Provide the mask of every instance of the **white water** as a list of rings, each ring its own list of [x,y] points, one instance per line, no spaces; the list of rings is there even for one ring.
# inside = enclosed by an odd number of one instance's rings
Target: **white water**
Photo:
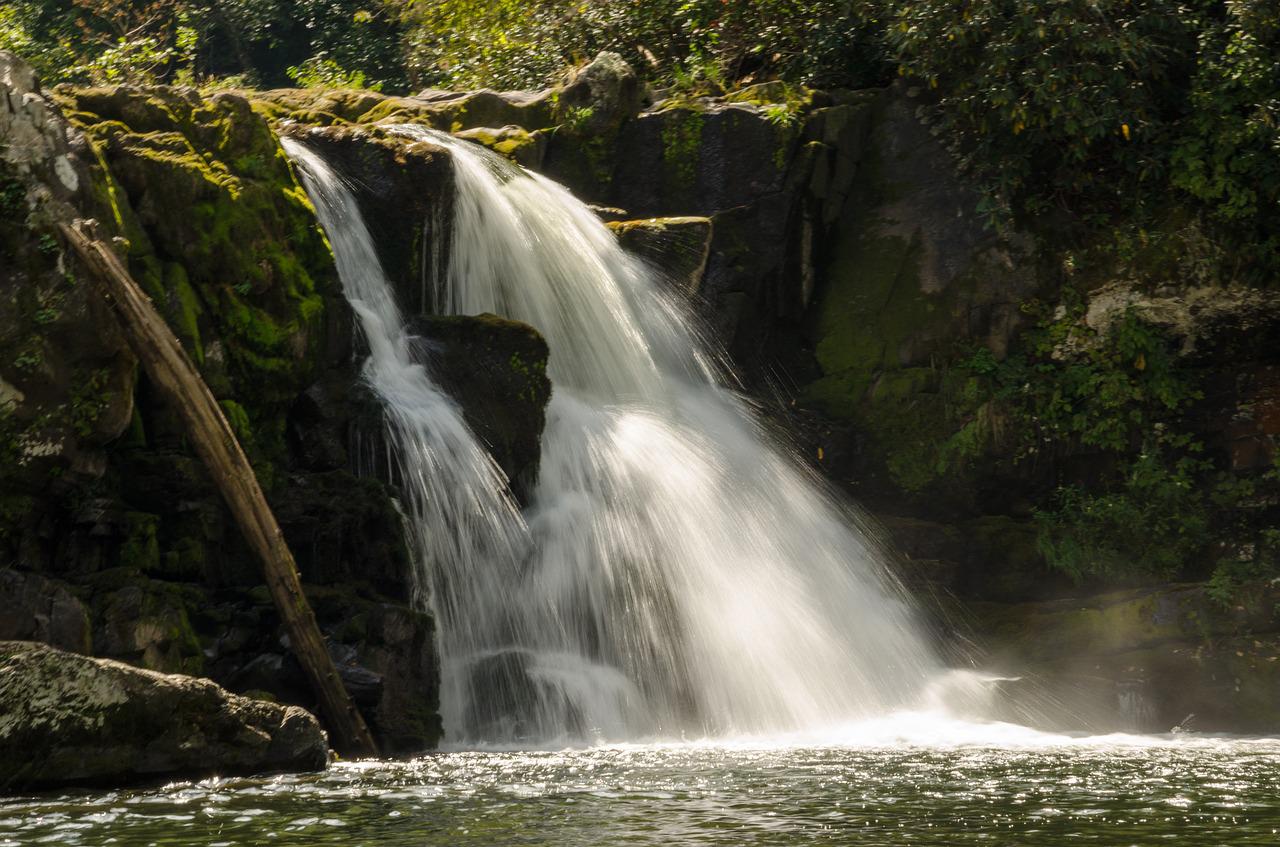
[[[475,598],[500,594],[520,579],[518,566],[528,548],[528,533],[520,513],[508,495],[505,476],[469,430],[454,402],[435,386],[424,367],[414,359],[411,337],[351,191],[320,157],[295,140],[284,138],[282,144],[299,169],[305,186],[331,244],[345,296],[353,308],[371,352],[364,366],[364,378],[384,402],[390,461],[406,499],[408,538],[420,571],[436,578],[417,580],[418,601],[430,604],[439,621],[439,646],[443,657],[464,656],[486,649],[495,651],[507,643],[508,633],[501,604],[478,606]],[[441,709],[455,714],[463,705],[446,701]],[[444,692],[456,699],[463,696],[454,685]],[[453,574],[466,574],[464,579],[450,580]]]
[[[564,189],[474,145],[416,126],[396,129],[449,148],[455,163],[458,191],[448,274],[435,291],[438,312],[464,314],[491,312],[529,322],[547,336],[553,389],[537,486],[524,523],[506,494],[501,473],[467,430],[457,410],[410,355],[410,341],[351,195],[326,165],[296,142],[286,140],[333,245],[340,274],[372,349],[366,376],[387,404],[393,447],[410,503],[424,589],[438,615],[443,663],[442,710],[450,743],[534,743],[802,733],[900,714],[908,721],[946,711],[940,702],[960,690],[968,715],[981,710],[983,682],[943,671],[915,625],[910,608],[855,513],[831,498],[803,464],[773,444],[748,405],[727,386],[711,349],[653,271],[621,250],[611,232]]]

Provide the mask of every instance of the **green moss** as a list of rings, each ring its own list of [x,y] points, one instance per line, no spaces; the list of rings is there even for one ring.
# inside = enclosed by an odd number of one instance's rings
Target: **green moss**
[[[701,150],[701,141],[705,121],[701,111],[693,108],[673,108],[664,112],[665,118],[661,136],[663,148],[664,178],[671,182],[671,187],[679,191],[686,191],[692,188],[696,181]]]
[[[313,210],[277,140],[258,110],[239,97],[219,94],[205,101],[176,89],[63,90],[63,105],[73,110],[99,154],[105,195],[128,241],[130,269],[161,310],[218,395],[238,402],[256,439],[255,467],[266,468],[285,455],[282,421],[287,404],[314,378],[324,338],[325,295],[338,290],[330,249],[316,223]],[[212,362],[208,354],[215,342],[220,353]]]
[[[153,514],[138,512],[125,512],[123,521],[124,531],[124,541],[120,549],[118,559],[120,566],[139,572],[153,572],[160,564],[158,533],[160,521],[159,517]]]
[[[518,398],[534,405],[542,399],[546,383],[546,359],[527,362],[517,353],[513,352],[508,363],[512,371],[523,377],[526,382],[526,388],[518,394]]]
[[[165,268],[164,274],[167,297],[165,302],[167,319],[175,334],[190,352],[197,365],[204,364],[204,350],[201,341],[199,322],[203,309],[182,265],[170,262]]]

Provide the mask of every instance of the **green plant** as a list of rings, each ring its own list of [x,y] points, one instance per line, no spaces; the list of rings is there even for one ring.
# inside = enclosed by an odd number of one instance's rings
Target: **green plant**
[[[297,84],[302,87],[331,88],[366,88],[376,91],[381,89],[381,83],[367,83],[365,75],[362,71],[345,69],[334,60],[322,55],[317,55],[306,60],[297,66],[292,66],[287,69],[288,76]]]
[[[572,133],[582,133],[589,123],[595,111],[591,106],[569,108],[563,112],[561,119],[561,126],[566,130]]]

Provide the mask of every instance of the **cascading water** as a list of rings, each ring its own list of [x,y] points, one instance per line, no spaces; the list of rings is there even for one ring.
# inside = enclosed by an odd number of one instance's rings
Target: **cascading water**
[[[513,632],[504,603],[487,603],[483,598],[501,596],[520,579],[519,563],[527,556],[528,533],[520,513],[507,494],[505,476],[465,424],[459,409],[432,381],[426,369],[414,359],[414,345],[352,193],[325,161],[296,140],[283,138],[282,145],[299,168],[305,186],[331,244],[345,296],[353,308],[371,352],[364,366],[364,378],[384,403],[390,459],[406,500],[409,541],[422,576],[415,585],[421,602],[428,602],[438,617],[440,651],[445,660],[441,711],[448,716],[463,713],[470,698],[459,684],[458,662],[483,651],[495,652],[507,646]]]
[[[396,131],[446,147],[454,158],[457,188],[450,267],[435,296],[441,313],[491,312],[529,322],[548,338],[552,389],[538,485],[527,517],[532,545],[517,578],[474,580],[469,572],[495,566],[483,559],[437,558],[448,584],[467,582],[482,594],[453,601],[503,624],[504,630],[448,634],[456,690],[467,690],[445,717],[454,741],[509,741],[579,737],[610,739],[793,731],[841,723],[918,704],[939,666],[913,622],[911,611],[854,512],[836,503],[804,467],[773,444],[746,403],[725,385],[710,349],[652,269],[625,253],[593,213],[563,188],[472,144],[421,127],[401,125]]]

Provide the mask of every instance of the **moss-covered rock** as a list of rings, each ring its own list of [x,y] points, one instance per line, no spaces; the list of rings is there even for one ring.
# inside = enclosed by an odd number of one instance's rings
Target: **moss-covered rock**
[[[253,99],[255,109],[273,121],[318,126],[349,124],[402,123],[420,123],[449,133],[480,127],[517,126],[532,130],[554,126],[558,91],[551,89],[533,92],[496,92],[485,90],[467,92],[425,91],[413,97],[393,97],[362,90],[358,91],[323,89],[280,89],[245,93]]]
[[[606,224],[617,236],[624,249],[642,259],[659,272],[662,279],[670,284],[674,292],[687,297],[698,295],[709,258],[713,227],[710,219],[703,217],[671,217],[609,222]]]
[[[108,660],[92,659],[31,642],[0,642],[0,786],[8,790],[52,787],[90,783],[121,783],[288,770],[321,770],[327,763],[327,742],[315,718],[303,710],[232,695],[210,681],[184,676],[165,676]]]
[[[547,134],[541,131],[529,132],[517,126],[506,126],[498,128],[473,128],[455,133],[456,137],[478,143],[526,168],[537,169],[541,166],[547,145]]]
[[[191,89],[121,88],[60,91],[59,101],[102,152],[104,175],[115,187],[116,206],[128,243],[130,268],[183,340],[215,392],[245,408],[261,463],[279,461],[283,449],[282,408],[316,377],[327,353],[325,310],[342,306],[331,256],[309,203],[270,127],[241,96],[223,92],[205,100]]]
[[[424,363],[441,386],[460,406],[470,427],[483,440],[512,483],[513,491],[523,500],[537,477],[541,435],[545,422],[545,408],[551,396],[551,385],[546,375],[548,347],[541,335],[529,325],[488,314],[476,316],[439,316],[418,318],[411,322],[412,331],[425,339]]]

